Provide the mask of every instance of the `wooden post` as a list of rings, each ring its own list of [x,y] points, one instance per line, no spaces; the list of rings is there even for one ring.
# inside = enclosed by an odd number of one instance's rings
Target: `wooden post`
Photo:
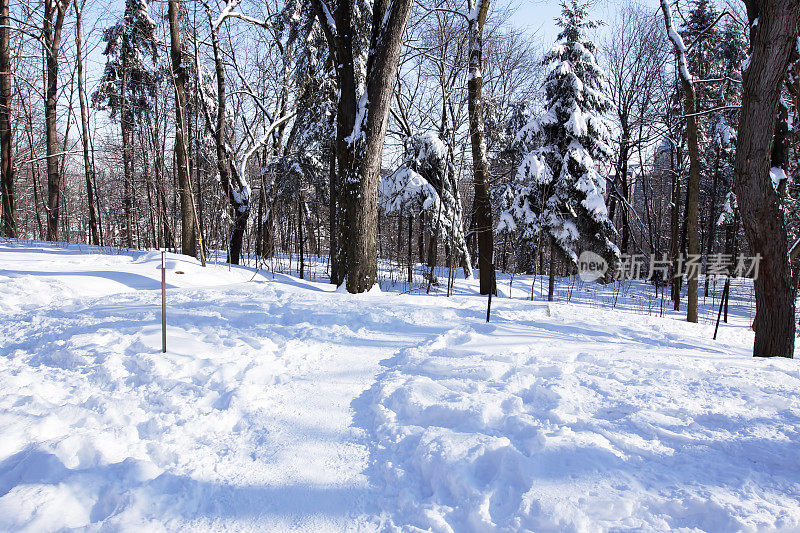
[[[166,277],[165,264],[164,257],[166,252],[162,251],[161,265],[162,273],[162,353],[166,353],[167,350],[166,345]]]

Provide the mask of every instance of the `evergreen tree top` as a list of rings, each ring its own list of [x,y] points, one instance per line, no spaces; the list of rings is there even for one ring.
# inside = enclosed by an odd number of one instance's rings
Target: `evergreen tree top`
[[[588,35],[587,30],[594,29],[602,25],[603,21],[589,20],[589,9],[591,6],[591,1],[582,2],[578,0],[561,0],[562,13],[556,20],[556,25],[562,29],[557,37],[557,41],[562,41],[566,43],[573,43],[590,44],[590,52],[594,53],[596,48],[594,44],[588,40]]]
[[[518,231],[523,239],[531,240],[545,232],[567,260],[577,262],[578,246],[582,243],[603,256],[612,266],[618,259],[619,251],[610,239],[615,232],[605,205],[606,182],[601,170],[611,155],[611,126],[604,116],[612,107],[605,75],[595,59],[596,46],[589,37],[587,30],[598,27],[601,22],[589,20],[589,3],[576,0],[562,0],[562,16],[557,21],[562,28],[558,41],[543,62],[551,67],[544,84],[547,102],[544,115],[530,121],[518,134],[515,143],[529,151],[523,158],[514,182],[503,196],[506,207],[502,213],[498,231]]]
[[[92,96],[93,103],[110,111],[110,117],[115,118],[119,113],[124,124],[131,124],[135,117],[151,107],[151,102],[162,73],[159,65],[158,48],[160,41],[155,32],[157,23],[149,15],[149,5],[147,0],[126,0],[125,11],[116,24],[104,30],[103,39],[106,44],[104,51],[107,61],[98,89]]]
[[[158,48],[159,38],[155,35],[156,23],[149,15],[149,3],[145,0],[126,0],[126,6],[122,17],[116,24],[104,30],[103,39],[106,43],[106,47],[103,53],[111,59],[116,59],[120,53],[128,54],[133,53],[136,59],[141,59],[138,54],[145,53],[155,62],[158,57]]]

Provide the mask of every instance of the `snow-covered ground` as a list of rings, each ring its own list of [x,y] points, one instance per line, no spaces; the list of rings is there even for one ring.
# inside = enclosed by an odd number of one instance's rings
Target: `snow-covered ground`
[[[690,325],[662,307],[647,285],[598,289],[563,281],[558,295],[565,301],[547,304],[530,278],[501,279],[490,324],[485,323],[486,299],[475,295],[475,282],[458,280],[454,297],[377,292],[355,296],[335,291],[328,284],[247,268],[210,264],[205,270],[192,260],[168,254],[168,354],[160,353],[160,253],[106,253],[87,247],[5,242],[0,250],[0,530],[55,531],[72,528],[92,530],[511,531],[701,530],[705,531],[800,530],[800,366],[796,361],[750,359],[749,286],[737,284],[729,322],[712,342],[713,324]],[[715,318],[713,298],[706,302],[703,316]]]

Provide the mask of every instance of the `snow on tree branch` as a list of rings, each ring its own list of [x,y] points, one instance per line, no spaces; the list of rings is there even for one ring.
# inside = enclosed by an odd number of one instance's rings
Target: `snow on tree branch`
[[[679,74],[686,83],[693,83],[693,78],[688,68],[687,53],[687,48],[681,36],[675,29],[673,21],[672,10],[667,0],[661,0],[661,8],[664,16],[667,33],[670,40],[673,44],[678,60]]]
[[[220,13],[217,19],[212,24],[212,31],[217,32],[222,23],[228,18],[236,18],[252,24],[266,28],[270,25],[268,20],[260,20],[233,10],[239,5],[240,0],[228,0],[224,9]]]
[[[280,118],[272,123],[258,142],[254,143],[251,147],[245,154],[240,164],[240,175],[244,176],[245,174],[246,166],[252,154],[266,144],[276,127],[296,116],[297,112],[292,112]]]

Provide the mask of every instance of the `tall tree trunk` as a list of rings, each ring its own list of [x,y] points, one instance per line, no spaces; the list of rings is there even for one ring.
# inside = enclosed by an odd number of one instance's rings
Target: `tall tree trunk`
[[[133,127],[133,118],[127,108],[127,91],[128,65],[127,53],[123,44],[122,59],[122,89],[120,93],[120,122],[122,141],[123,179],[123,211],[125,219],[125,228],[124,232],[125,246],[129,248],[133,247],[133,224],[132,205],[133,183],[131,134]]]
[[[754,356],[762,357],[779,356],[793,358],[795,336],[795,305],[791,288],[791,269],[788,257],[787,229],[782,211],[781,199],[773,185],[770,174],[773,163],[773,149],[778,104],[792,49],[796,46],[800,13],[800,0],[751,0],[746,3],[751,29],[751,54],[749,67],[743,74],[743,91],[735,165],[735,187],[744,227],[752,253],[761,255],[759,274],[754,282],[756,301]]]
[[[413,281],[413,254],[412,250],[414,217],[410,214],[408,222],[408,242],[407,265],[407,280],[410,285]]]
[[[685,107],[687,142],[690,163],[689,178],[687,185],[687,202],[686,206],[688,239],[687,252],[688,258],[699,258],[700,251],[699,232],[699,210],[700,158],[697,116],[697,99],[693,80],[688,68],[686,53],[687,49],[680,35],[676,32],[672,22],[672,12],[667,0],[661,0],[662,11],[665,19],[666,28],[673,45],[678,61],[679,76],[685,99]],[[698,319],[698,272],[696,268],[688,268],[687,273],[687,289],[688,293],[687,316],[687,321],[697,323]]]
[[[482,57],[483,29],[490,2],[490,0],[469,0],[470,13],[469,22],[469,55],[468,100],[471,144],[472,148],[474,192],[474,214],[478,246],[478,263],[480,275],[480,294],[487,295],[493,291],[493,226],[488,184],[489,175],[482,100]]]
[[[264,257],[273,257],[275,253],[275,223],[274,216],[277,205],[277,198],[273,195],[271,202],[266,204],[265,210],[266,212],[265,221],[263,226],[264,232],[262,248]]]
[[[377,281],[377,248],[378,184],[391,97],[395,83],[400,53],[407,23],[410,15],[412,0],[376,0],[373,5],[371,41],[366,66],[366,83],[364,93],[358,96],[354,58],[354,43],[351,2],[344,0],[337,1],[332,13],[328,6],[330,2],[311,0],[337,67],[339,98],[337,109],[337,148],[339,187],[337,196],[341,254],[338,259],[342,265],[348,293],[360,293],[369,290]]]
[[[188,150],[186,79],[187,75],[183,63],[179,16],[179,0],[169,0],[168,13],[170,32],[170,51],[175,97],[175,117],[176,121],[175,142],[175,150],[180,202],[181,220],[181,253],[193,257],[197,256],[197,235],[195,231],[196,221],[195,221],[192,189],[190,181]]]
[[[621,148],[621,156],[620,173],[623,201],[621,205],[622,225],[622,232],[621,249],[623,253],[628,253],[630,246],[630,227],[628,207],[630,200],[630,189],[628,180],[629,164],[629,156],[628,133],[623,134],[624,139]]]
[[[336,159],[337,161],[335,146],[332,146],[329,173],[329,225],[329,252],[330,274],[330,283],[337,286],[340,284],[338,253],[338,239],[337,208],[337,191],[338,187],[336,181]]]
[[[681,264],[679,256],[683,252],[680,244],[681,196],[681,179],[680,170],[673,167],[672,180],[670,224],[670,257],[673,267],[673,277],[671,281],[671,297],[673,301],[673,308],[676,312],[680,310],[681,286]],[[672,159],[672,150],[669,155]],[[676,149],[676,154],[680,153]]]
[[[550,250],[549,265],[549,272],[548,295],[548,301],[554,301],[555,283],[555,265],[556,261],[555,254],[555,244],[552,238],[550,240],[549,252]]]
[[[700,173],[700,158],[698,134],[698,127],[696,117],[687,117],[687,124],[688,146],[690,161],[689,179],[687,183],[687,201],[686,205],[687,223],[687,259],[698,258],[700,253],[699,224],[699,195]],[[687,322],[698,323],[698,302],[699,272],[697,268],[687,268]],[[688,87],[683,88],[687,92],[686,113],[691,114],[696,113],[696,100],[693,89],[689,97]]]
[[[418,232],[417,241],[417,247],[418,261],[420,264],[424,264],[426,259],[425,256],[425,219],[426,217],[424,212],[421,212],[419,216]]]
[[[75,0],[74,6],[76,15],[76,60],[78,93],[81,113],[82,141],[83,157],[87,199],[89,235],[90,243],[94,245],[99,245],[99,238],[94,199],[94,181],[93,177],[94,169],[91,162],[88,116],[88,109],[83,78],[83,64],[82,47],[83,43],[82,28],[82,13],[84,0]],[[0,0],[6,2],[8,0]]]
[[[263,257],[263,250],[264,226],[263,222],[265,197],[265,180],[262,173],[261,184],[259,191],[259,199],[257,208],[256,230],[255,254],[257,258]]]
[[[58,82],[58,56],[60,51],[61,35],[66,9],[68,5],[67,0],[44,3],[44,46],[46,71],[45,112],[45,125],[47,168],[47,184],[48,188],[47,203],[47,241],[57,241],[59,236],[60,182],[59,161],[59,147],[57,131],[57,104]]]
[[[226,91],[225,72],[219,40],[218,26],[211,20],[211,15],[209,11],[209,23],[212,28],[212,45],[217,85],[217,112],[215,123],[211,125],[211,118],[206,116],[210,130],[214,133],[217,159],[217,168],[222,186],[227,196],[229,213],[232,223],[229,240],[228,263],[238,264],[242,253],[243,239],[250,211],[250,189],[237,167],[234,157],[233,148],[229,145],[226,135]]]
[[[716,214],[716,204],[717,192],[720,170],[720,151],[718,148],[716,156],[715,167],[713,175],[709,206],[709,213],[705,255],[710,258],[714,251],[714,247],[716,239],[716,229],[717,225]],[[709,293],[709,276],[707,272],[705,279],[704,297],[708,297]]]
[[[0,0],[0,160],[0,195],[2,199],[2,226],[0,226],[0,235],[12,238],[17,237],[17,225],[14,192],[14,183],[11,114],[11,70],[9,0]]]
[[[305,256],[304,243],[305,241],[303,231],[304,222],[303,218],[303,208],[304,200],[302,190],[298,196],[298,202],[297,206],[298,212],[298,223],[297,227],[298,235],[299,259],[299,275],[300,279],[304,279],[304,270]]]

